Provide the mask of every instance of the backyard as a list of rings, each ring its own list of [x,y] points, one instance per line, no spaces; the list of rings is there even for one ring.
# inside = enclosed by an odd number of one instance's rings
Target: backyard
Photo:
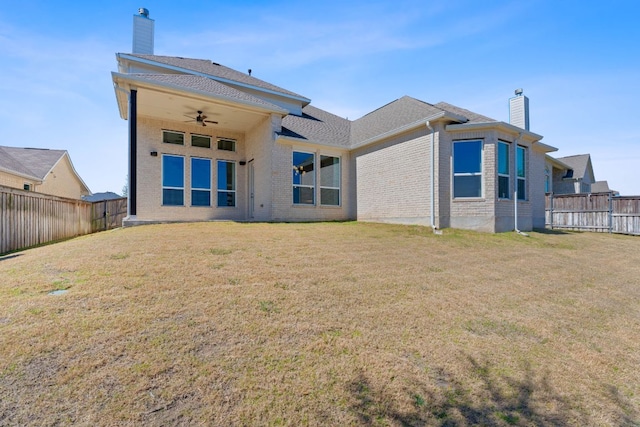
[[[533,232],[528,238],[514,233],[488,234],[451,230],[435,236],[427,227],[358,223],[247,224],[207,223],[150,225],[98,233],[0,257],[0,425],[283,425],[464,426],[468,425],[639,426],[640,414],[640,237],[595,233]]]

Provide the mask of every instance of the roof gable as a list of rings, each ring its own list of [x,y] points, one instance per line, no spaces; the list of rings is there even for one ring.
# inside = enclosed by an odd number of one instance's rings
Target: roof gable
[[[45,177],[67,152],[64,150],[56,150],[32,148],[24,148],[0,146],[0,153],[3,153],[0,157],[0,167],[6,170],[25,176],[29,176],[43,181]]]
[[[193,72],[206,75],[230,83],[235,83],[246,86],[266,90],[271,92],[296,98],[307,104],[311,101],[303,96],[291,91],[282,88],[254,77],[250,75],[216,63],[209,60],[167,56],[135,54],[118,54],[121,56],[135,60],[136,58],[150,63],[154,63],[160,65],[166,65],[183,72]]]
[[[576,179],[584,179],[585,177],[589,177],[591,182],[595,181],[592,167],[591,165],[590,154],[583,154],[579,155],[575,155],[571,156],[561,157],[556,160],[558,160],[570,167],[573,171],[571,178]]]

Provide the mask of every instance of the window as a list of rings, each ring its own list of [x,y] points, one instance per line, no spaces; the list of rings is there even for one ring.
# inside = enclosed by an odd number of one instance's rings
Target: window
[[[526,171],[525,167],[526,163],[526,148],[519,146],[517,148],[517,166],[516,164],[517,172],[517,194],[518,200],[526,200]]]
[[[191,158],[191,206],[211,206],[211,159],[195,158]]]
[[[509,144],[501,141],[498,144],[498,198],[508,199],[510,197],[509,180],[510,169],[509,164]]]
[[[191,145],[195,147],[210,148],[211,144],[211,137],[209,136],[197,135],[192,134],[191,137]]]
[[[321,155],[320,158],[320,204],[323,205],[340,206],[340,179],[341,175],[340,170],[340,159],[341,158]]]
[[[31,184],[27,183],[24,183],[23,188],[23,189],[27,191],[31,191]]]
[[[218,198],[217,205],[219,207],[236,207],[236,187],[235,166],[234,162],[219,160],[217,163],[218,168],[217,173],[217,187],[218,191],[217,194]]]
[[[181,156],[163,155],[162,168],[162,187],[163,191],[162,198],[162,204],[168,206],[180,206],[184,205],[184,158]]]
[[[453,150],[453,167],[454,171],[453,182],[453,188],[454,198],[482,197],[482,146],[483,144],[481,140],[472,140],[470,141],[454,141]]]
[[[163,130],[163,142],[171,144],[184,145],[184,133],[172,131],[167,131]]]
[[[297,152],[293,151],[293,204],[306,204],[313,205],[315,202],[314,198],[315,190],[315,183],[314,168],[315,156],[313,153]]]
[[[235,152],[236,150],[236,141],[232,139],[222,138],[218,138],[217,142],[218,150],[230,151]]]

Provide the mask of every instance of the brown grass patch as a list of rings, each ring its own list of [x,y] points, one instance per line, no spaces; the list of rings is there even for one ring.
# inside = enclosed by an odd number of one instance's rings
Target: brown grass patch
[[[448,230],[441,236],[433,236],[428,228],[358,223],[282,224],[203,223],[145,226],[96,234],[0,258],[0,425],[582,425],[639,425],[640,413],[640,238],[590,233],[534,233],[528,238],[509,233],[494,235]],[[50,295],[52,290],[67,290],[64,294]]]

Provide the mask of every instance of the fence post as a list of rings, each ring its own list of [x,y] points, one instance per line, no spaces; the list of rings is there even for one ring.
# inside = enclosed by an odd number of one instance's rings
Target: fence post
[[[550,219],[550,229],[553,230],[553,193],[549,193],[549,201]]]
[[[608,196],[608,204],[609,202],[608,211],[608,216],[609,234],[611,234],[613,230],[613,193],[609,191]]]

